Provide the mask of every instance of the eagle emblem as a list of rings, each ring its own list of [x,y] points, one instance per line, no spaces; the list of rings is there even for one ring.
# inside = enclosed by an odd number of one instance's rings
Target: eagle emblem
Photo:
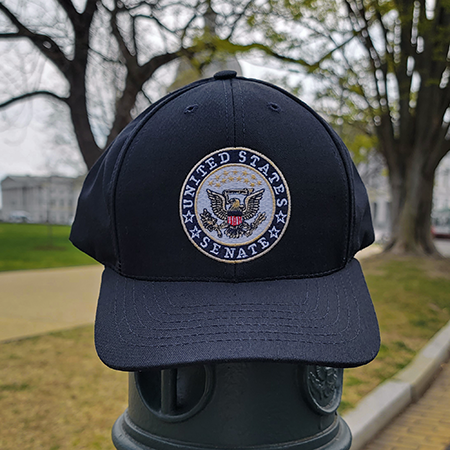
[[[200,215],[203,226],[210,232],[217,231],[218,238],[222,237],[222,230],[225,235],[232,239],[237,239],[244,235],[249,237],[266,218],[266,212],[258,213],[260,207],[260,203],[264,193],[265,189],[262,189],[255,192],[253,188],[245,188],[243,189],[233,189],[225,190],[221,193],[215,192],[209,189],[206,190],[211,206],[213,214],[205,208]],[[247,222],[257,215],[258,215],[253,222]],[[222,221],[220,224],[218,219]]]

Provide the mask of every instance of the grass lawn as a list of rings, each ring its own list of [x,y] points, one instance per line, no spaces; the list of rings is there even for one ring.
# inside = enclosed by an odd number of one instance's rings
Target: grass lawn
[[[52,225],[51,227],[41,224],[22,224],[0,223],[0,271],[30,269],[85,265],[97,263],[94,260],[77,249],[69,242],[70,226]]]
[[[94,349],[93,338],[93,327],[89,326],[8,343],[0,345],[0,450],[11,450],[110,449],[114,449],[110,439],[111,428],[115,420],[127,407],[127,374],[110,370],[99,361]]]
[[[21,450],[114,449],[110,437],[111,428],[115,420],[127,406],[127,377],[125,373],[113,371],[102,365],[96,356],[93,344],[93,330],[90,326],[18,341],[0,344],[0,449],[5,450]],[[351,407],[370,390],[408,364],[417,352],[450,318],[450,259],[442,260],[400,259],[377,256],[362,262],[381,326],[382,346],[379,356],[367,366],[345,370],[343,398],[341,412]]]

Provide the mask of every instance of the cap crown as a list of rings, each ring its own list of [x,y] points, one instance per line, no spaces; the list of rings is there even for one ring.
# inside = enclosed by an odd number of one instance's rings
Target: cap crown
[[[240,281],[297,278],[324,275],[343,268],[356,252],[373,242],[373,231],[366,191],[343,143],[330,126],[305,104],[290,94],[275,86],[255,80],[231,78],[202,80],[168,95],[153,105],[126,127],[88,174],[80,198],[71,236],[72,242],[83,251],[125,276],[150,280],[193,280]],[[235,148],[248,151],[248,155],[261,155],[261,160],[253,159],[255,171],[261,171],[264,162],[270,161],[283,177],[289,193],[289,218],[282,235],[270,249],[255,247],[259,256],[232,260],[240,264],[229,264],[215,257],[210,248],[202,250],[190,237],[190,225],[183,217],[183,190],[190,175],[208,155]],[[208,166],[197,172],[198,178],[209,176]],[[209,189],[225,197],[224,188]],[[266,185],[267,191],[277,188],[278,184]],[[264,246],[255,239],[255,246]],[[269,228],[264,224],[261,232]]]

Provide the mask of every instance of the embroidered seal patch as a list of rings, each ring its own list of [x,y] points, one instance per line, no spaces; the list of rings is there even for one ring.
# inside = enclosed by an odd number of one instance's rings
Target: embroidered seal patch
[[[283,235],[290,217],[290,196],[287,184],[282,174],[275,164],[262,154],[250,149],[238,147],[221,149],[206,156],[189,173],[182,188],[180,200],[180,216],[183,227],[191,242],[202,252],[212,258],[227,263],[238,263],[252,260],[270,251]]]

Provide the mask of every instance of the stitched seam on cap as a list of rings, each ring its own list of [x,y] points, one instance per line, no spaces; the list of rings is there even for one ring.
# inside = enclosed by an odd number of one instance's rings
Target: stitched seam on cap
[[[225,116],[226,132],[226,136],[227,142],[229,142],[230,136],[229,126],[228,117],[228,97],[227,92],[226,85],[224,80],[222,80],[222,86],[224,91],[225,103]]]
[[[345,151],[345,145],[340,139],[337,135],[336,144],[341,150],[340,154],[344,161],[344,167],[346,168],[347,176],[349,184],[349,194],[351,213],[350,211],[349,240],[349,244],[347,250],[346,259],[348,260],[354,255],[351,255],[354,240],[356,217],[355,192],[354,189],[354,177],[349,175],[352,171],[352,163],[349,151]]]
[[[120,196],[120,191],[117,195],[119,177],[124,161],[133,142],[137,135],[147,123],[153,115],[169,102],[189,91],[212,81],[212,79],[207,79],[184,87],[173,93],[158,105],[148,111],[148,114],[139,125],[137,125],[124,144],[118,155],[111,177],[112,188],[110,196],[111,206],[111,213],[113,232],[113,241],[117,251],[117,261],[119,272],[120,274],[122,269],[120,248],[119,243],[119,233],[116,221],[116,196]]]
[[[135,275],[130,275],[117,271],[115,267],[108,265],[109,268],[122,276],[133,279],[146,281],[159,282],[165,282],[169,281],[174,282],[189,282],[193,281],[200,282],[202,281],[207,282],[213,281],[214,282],[239,283],[258,281],[288,280],[295,279],[303,279],[325,276],[341,270],[346,266],[331,269],[327,271],[304,275],[306,274],[279,275],[270,277],[257,278],[253,277],[237,280],[233,280],[217,277],[185,277],[181,276],[167,277],[151,277]]]
[[[177,332],[181,330],[185,330],[191,332],[197,329],[214,328],[222,329],[222,331],[217,333],[204,333],[205,335],[214,334],[227,334],[230,332],[223,330],[224,324],[208,324],[205,328],[205,321],[210,320],[224,320],[231,321],[225,326],[229,327],[240,326],[246,327],[249,326],[266,327],[264,326],[274,327],[273,323],[266,324],[262,324],[247,322],[237,322],[235,317],[229,317],[219,316],[211,318],[204,318],[197,320],[193,319],[169,321],[157,320],[146,307],[146,311],[153,321],[150,327],[141,323],[145,329],[151,329],[151,331],[164,332]],[[285,328],[305,330],[323,330],[329,327],[337,324],[340,316],[340,299],[338,295],[338,305],[336,318],[333,323],[327,323],[324,325],[304,325],[306,323],[288,324],[279,325]],[[350,327],[350,322],[349,307],[347,307],[347,319],[345,328],[336,332],[324,333],[312,333],[313,336],[334,336],[341,335],[346,332]],[[307,334],[297,331],[255,330],[259,332],[278,333],[300,335]],[[169,339],[183,337],[190,337],[192,334],[184,334],[175,336],[160,336],[155,339]],[[246,309],[248,310],[231,310],[227,312],[234,313],[245,312],[250,313],[260,313],[260,310]],[[132,330],[131,334],[142,338],[154,337],[154,335],[142,334]],[[155,322],[165,325],[175,324],[176,328],[159,328],[155,326]],[[193,326],[182,327],[178,326],[192,322],[197,322],[201,320],[201,324]],[[251,319],[267,319],[267,316],[257,316],[251,314]],[[317,323],[317,321],[323,321],[327,316],[316,319],[309,320],[310,323]],[[278,313],[278,310],[265,310],[265,311]],[[153,294],[154,301],[158,304],[157,297]],[[270,316],[271,320],[281,319],[276,317]],[[246,332],[250,330],[239,330],[236,332]],[[126,316],[124,320],[128,323]],[[167,316],[171,313],[165,313]],[[206,311],[207,314],[211,311]],[[290,319],[295,321],[295,318]],[[135,305],[134,310],[136,311]]]
[[[130,342],[123,337],[118,326],[117,319],[117,279],[114,299],[115,323],[119,338],[129,346],[138,347],[171,347],[183,345],[191,345],[197,343],[208,343],[226,341],[232,342],[245,341],[269,341],[292,342],[299,342],[315,344],[334,345],[338,345],[350,342],[356,339],[360,333],[360,326],[359,309],[354,294],[352,298],[355,301],[358,312],[358,327],[354,336],[350,339],[342,339],[341,341],[327,342],[309,341],[302,339],[285,339],[253,338],[215,339],[204,339],[197,341],[181,342],[161,344],[139,344]],[[126,311],[123,307],[123,318],[130,333],[135,336],[148,339],[150,337],[156,341],[163,339],[173,339],[205,336],[204,337],[219,335],[226,335],[231,333],[227,331],[208,333],[196,333],[188,335],[183,335],[159,337],[138,334],[132,330],[127,319]],[[260,334],[264,335],[269,334],[280,334],[301,336],[305,333],[285,332],[273,330],[243,330],[238,332],[249,334],[252,333],[257,335]],[[339,335],[348,330],[350,321],[350,306],[348,303],[347,308],[347,325],[345,329],[336,333],[314,333],[309,335],[311,338],[321,336],[323,337]],[[317,328],[323,329],[321,326]]]
[[[309,315],[317,311],[317,307],[312,310],[302,309],[298,303],[293,302],[289,305],[290,311],[275,309],[256,310],[251,308],[242,308],[242,306],[248,306],[241,303],[232,303],[228,302],[222,306],[227,308],[235,306],[241,306],[241,308],[224,310],[224,309],[205,310],[208,306],[215,308],[219,305],[194,305],[203,309],[201,311],[176,313],[171,311],[167,312],[164,308],[161,307],[153,290],[152,298],[162,314],[173,317],[177,315],[191,315],[208,314],[214,311],[214,314],[225,313],[261,312],[282,313],[287,313],[292,315],[292,308],[296,307],[295,313]],[[216,316],[211,318],[204,318],[190,319],[178,321],[165,321],[154,319],[158,322],[166,324],[177,323],[183,323],[203,321],[223,319],[223,316]],[[317,316],[306,318],[306,322],[315,322],[325,320],[329,314],[331,309],[329,297],[327,300],[326,312],[321,316]],[[254,303],[253,306],[281,306],[276,302],[264,303]],[[299,321],[297,317],[270,317],[273,319]],[[166,290],[164,292],[170,306],[174,309],[180,309],[180,306],[172,304]],[[305,321],[302,324],[294,327],[313,328],[320,328],[322,327],[304,325]],[[316,305],[319,304],[320,291],[316,290]],[[148,293],[148,287],[144,285],[144,292]],[[145,309],[150,317],[152,315],[146,307]],[[265,318],[263,314],[260,318]],[[336,295],[339,299],[339,294]],[[252,315],[253,319],[256,316]],[[335,321],[331,325],[337,322]]]
[[[244,103],[243,96],[242,87],[240,82],[237,83],[239,90],[239,95],[241,102],[241,110],[242,124],[243,144],[242,146],[245,147],[246,129],[245,120],[245,116]]]
[[[235,98],[235,93],[233,87],[233,81],[230,79],[229,83],[230,87],[231,97],[232,113],[233,135],[233,147],[236,147],[236,128],[237,130],[236,117]],[[233,269],[234,282],[235,281],[237,281],[237,264],[234,264]]]
[[[235,97],[235,95],[233,87],[233,83],[231,79],[230,78],[229,84],[230,83],[231,98],[232,106],[232,110],[233,122],[232,120],[233,126],[233,147],[236,147],[237,132],[236,117]]]

